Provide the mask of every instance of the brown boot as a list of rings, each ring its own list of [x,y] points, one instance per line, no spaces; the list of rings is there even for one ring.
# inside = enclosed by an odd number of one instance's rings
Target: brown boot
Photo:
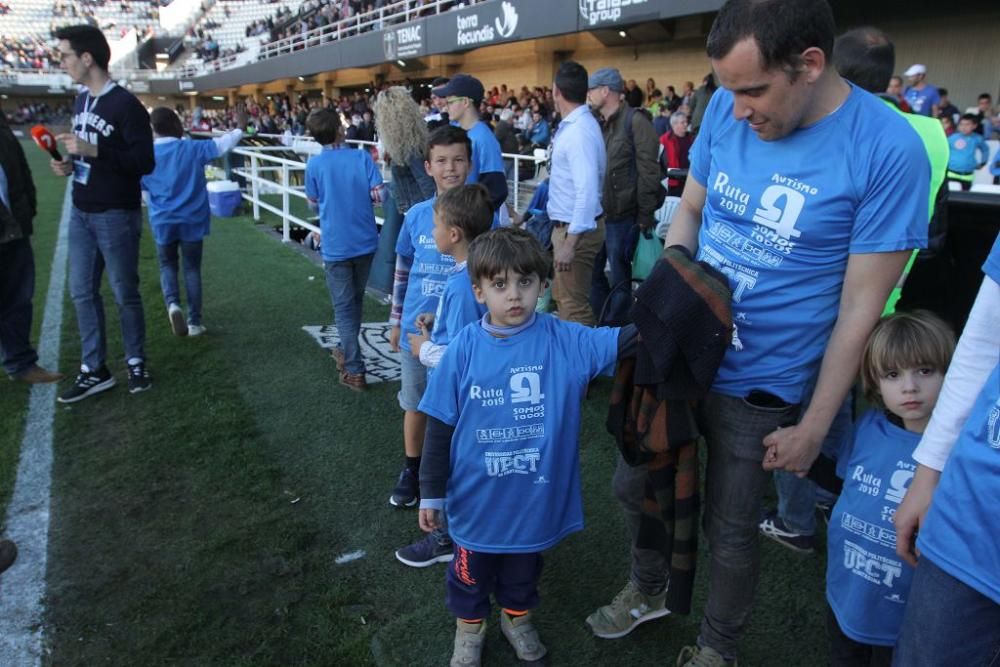
[[[365,390],[367,385],[364,373],[353,374],[346,371],[341,371],[339,380],[340,384],[356,392],[361,392]]]
[[[49,371],[35,364],[34,364],[26,370],[14,376],[14,379],[29,384],[41,384],[54,383],[64,379],[64,375],[60,373]]]
[[[339,347],[335,347],[331,349],[330,354],[335,362],[338,371],[342,371],[344,367],[345,357],[343,349]]]

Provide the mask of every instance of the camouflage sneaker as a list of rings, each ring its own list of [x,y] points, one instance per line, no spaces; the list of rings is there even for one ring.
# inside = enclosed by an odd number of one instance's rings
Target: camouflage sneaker
[[[726,661],[721,654],[709,647],[700,647],[696,645],[694,646],[687,646],[682,649],[679,655],[676,663],[676,667],[737,667],[737,662],[735,659],[731,661]]]
[[[589,616],[586,621],[596,636],[605,639],[616,639],[625,636],[642,623],[668,615],[670,611],[665,607],[666,590],[657,595],[645,595],[630,579],[625,587],[618,593],[610,604],[600,608]]]

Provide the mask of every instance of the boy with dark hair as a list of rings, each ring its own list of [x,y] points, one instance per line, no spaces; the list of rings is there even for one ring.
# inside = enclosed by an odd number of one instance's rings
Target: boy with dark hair
[[[325,109],[318,109],[310,112],[306,122],[308,131],[323,147],[321,152],[307,161],[305,191],[311,206],[319,211],[322,242],[321,249],[328,288],[333,302],[336,323],[340,337],[340,346],[332,351],[340,372],[339,383],[357,392],[366,389],[365,366],[358,341],[365,288],[378,240],[373,204],[381,201],[382,178],[368,151],[350,150],[343,147],[343,131],[338,113]]]
[[[57,399],[68,404],[114,387],[115,379],[106,366],[105,316],[100,291],[101,276],[106,268],[119,313],[128,372],[129,393],[151,389],[151,378],[145,364],[145,328],[138,273],[138,250],[142,223],[140,179],[155,167],[150,118],[140,101],[109,77],[110,47],[100,30],[87,24],[60,28],[56,33],[60,63],[72,80],[86,89],[75,100],[71,132],[56,136],[69,154],[62,159],[49,161],[54,174],[73,177],[72,205],[69,232],[69,289],[76,311],[81,340],[82,363],[74,384]]]
[[[446,605],[458,619],[451,665],[480,665],[491,593],[502,608],[499,625],[521,661],[540,660],[547,652],[531,622],[530,610],[539,604],[538,588],[543,552],[583,526],[579,471],[580,404],[592,379],[611,368],[619,355],[620,342],[635,339],[617,328],[591,328],[534,312],[535,301],[551,271],[549,259],[538,241],[524,230],[504,228],[485,233],[469,246],[469,272],[476,298],[489,309],[479,324],[465,327],[449,347],[434,373],[419,409],[428,415],[426,449],[420,475],[422,497],[419,524],[428,533],[441,526],[444,507],[455,542],[454,557],[446,576]]]
[[[434,205],[434,223],[433,236],[437,248],[442,254],[453,258],[457,264],[447,278],[436,313],[423,313],[416,318],[419,333],[408,335],[412,355],[430,370],[438,365],[448,346],[465,326],[480,319],[485,312],[485,307],[476,300],[466,266],[469,244],[491,229],[493,217],[492,207],[487,190],[479,185],[465,185],[442,193]],[[433,531],[422,539],[396,552],[397,560],[412,567],[425,567],[438,562],[447,562],[453,559],[453,544],[445,527]]]
[[[426,421],[418,406],[426,388],[427,370],[411,352],[409,335],[419,333],[417,318],[423,313],[435,311],[445,286],[446,276],[454,269],[454,259],[441,253],[433,239],[435,197],[414,205],[406,214],[396,245],[396,261],[390,318],[390,346],[395,350],[401,350],[401,387],[397,398],[403,411],[405,465],[390,496],[389,503],[397,507],[413,507],[419,498],[418,475]],[[437,196],[466,183],[472,156],[472,144],[463,128],[447,125],[432,132],[428,139],[425,168],[437,187]]]

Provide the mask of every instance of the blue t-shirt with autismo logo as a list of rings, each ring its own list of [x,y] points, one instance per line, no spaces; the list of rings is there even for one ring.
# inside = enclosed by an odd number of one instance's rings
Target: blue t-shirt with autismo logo
[[[698,256],[728,276],[733,292],[734,337],[717,375],[713,389],[723,394],[741,397],[756,389],[768,391],[793,404],[801,401],[803,388],[815,374],[837,317],[848,255],[900,251],[926,246],[929,161],[921,139],[906,120],[874,96],[853,86],[842,106],[824,118],[777,141],[761,141],[746,122],[733,119],[733,94],[721,88],[712,98],[690,155],[690,175],[707,190],[700,229]]]
[[[1000,346],[996,347],[995,365],[974,403],[970,414],[946,463],[925,521],[920,530],[917,545],[921,553],[946,572],[1000,605],[1000,482]],[[998,237],[983,268],[986,278],[1000,284],[1000,237]]]
[[[592,378],[609,370],[616,359],[619,328],[589,328],[539,313],[530,327],[508,338],[496,338],[479,326],[467,326],[455,337],[430,380],[418,410],[455,427],[451,445],[446,507],[449,529],[455,542],[469,549],[491,553],[534,553],[548,548],[583,527],[579,466],[580,403]]]
[[[405,352],[410,353],[408,334],[417,334],[416,319],[422,313],[435,313],[444,290],[448,274],[455,268],[454,258],[439,252],[433,237],[435,197],[414,205],[407,211],[395,248],[397,255],[413,259],[402,309],[400,346]]]
[[[486,311],[486,307],[476,300],[465,261],[454,267],[453,271],[447,277],[442,298],[439,303],[430,338],[434,345],[448,346],[463,328],[473,322],[480,320]]]
[[[305,189],[307,197],[318,202],[322,239],[321,254],[324,262],[336,262],[374,253],[377,248],[378,236],[371,196],[371,189],[383,183],[382,177],[368,151],[343,148],[325,147],[320,153],[310,158],[306,166]]]
[[[912,480],[918,463],[912,458],[921,436],[892,424],[882,411],[872,410],[863,414],[855,428],[853,447],[842,455],[846,460],[843,491],[833,509],[828,528],[827,599],[844,634],[858,642],[871,645],[890,646],[895,644],[900,628],[914,570],[896,555],[896,534],[892,519]]]

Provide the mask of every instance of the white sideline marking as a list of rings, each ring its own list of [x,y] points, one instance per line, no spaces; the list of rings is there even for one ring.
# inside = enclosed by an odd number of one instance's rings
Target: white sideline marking
[[[362,558],[366,555],[364,550],[358,550],[351,552],[345,553],[339,556],[335,559],[335,563],[339,565],[354,561]]]
[[[42,623],[50,516],[50,496],[54,413],[57,387],[54,383],[31,387],[28,413],[14,490],[7,514],[7,536],[18,544],[18,559],[11,568],[0,577],[0,665],[40,666],[43,653]],[[53,370],[59,367],[59,351],[68,248],[68,224],[72,190],[67,186],[51,271],[38,350],[40,366]]]

